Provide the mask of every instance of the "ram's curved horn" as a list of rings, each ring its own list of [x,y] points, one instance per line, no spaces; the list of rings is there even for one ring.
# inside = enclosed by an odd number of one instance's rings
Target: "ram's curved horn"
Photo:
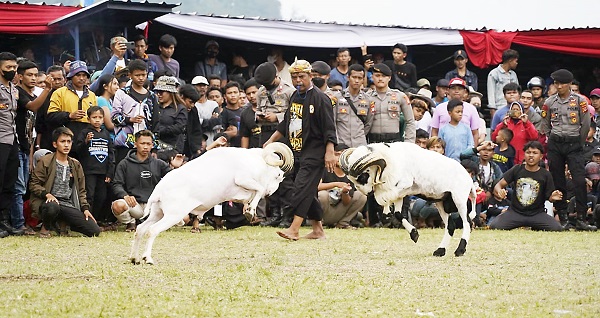
[[[347,175],[349,172],[349,164],[348,160],[350,156],[356,148],[349,148],[345,150],[341,153],[341,154],[338,161],[339,161],[340,167]]]
[[[263,150],[263,158],[268,165],[279,167],[282,171],[287,172],[292,171],[294,164],[294,158],[293,154],[291,150],[288,146],[283,143],[277,142],[272,142],[266,146]]]
[[[373,182],[375,186],[380,183],[381,176],[383,172],[387,165],[386,161],[381,155],[370,152],[357,160],[357,161],[353,163],[349,170],[349,174],[354,177],[357,177],[365,171],[368,167],[373,166],[377,167],[377,169]]]

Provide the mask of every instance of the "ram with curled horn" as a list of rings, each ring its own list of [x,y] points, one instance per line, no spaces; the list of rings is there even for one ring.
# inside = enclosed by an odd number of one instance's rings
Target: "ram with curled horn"
[[[282,143],[274,142],[267,145],[264,149],[256,148],[251,149],[227,147],[214,149],[191,161],[181,167],[170,172],[158,183],[150,196],[146,206],[148,219],[137,227],[130,257],[131,262],[138,264],[142,261],[153,264],[151,254],[153,242],[158,234],[178,223],[189,213],[196,214],[201,218],[205,212],[222,202],[232,201],[247,204],[245,213],[249,219],[256,214],[256,208],[260,199],[275,192],[284,178],[284,174],[292,170],[294,165],[294,157],[290,148]],[[142,239],[147,239],[145,251],[140,260],[139,250]]]
[[[463,222],[463,231],[460,243],[455,252],[455,256],[462,256],[466,251],[466,247],[470,237],[470,224],[468,212],[468,203],[471,199],[471,217],[474,217],[475,188],[471,177],[458,162],[435,152],[423,149],[412,143],[396,142],[398,143],[379,143],[348,149],[342,153],[339,159],[341,168],[347,173],[348,177],[355,185],[357,189],[366,195],[372,192],[377,202],[384,207],[383,211],[387,213],[391,212],[390,206],[394,208],[394,212],[401,210],[404,197],[412,195],[418,196],[435,203],[446,226],[444,236],[438,248],[432,255],[436,256],[443,256],[454,232],[454,227],[448,228],[448,213],[458,212]],[[403,215],[402,224],[409,233],[412,240],[417,243],[419,235],[418,231],[408,220],[407,216]]]

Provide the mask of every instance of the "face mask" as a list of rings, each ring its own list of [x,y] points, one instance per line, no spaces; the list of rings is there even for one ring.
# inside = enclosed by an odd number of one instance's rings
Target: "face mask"
[[[267,58],[267,62],[271,63],[275,63],[276,59],[276,57],[271,55],[270,54]]]
[[[13,80],[16,74],[16,71],[2,71],[3,74],[2,75],[6,80],[11,81]]]
[[[217,56],[219,54],[217,53],[219,52],[215,51],[209,50],[211,51],[207,51],[207,55],[208,57],[213,58]]]
[[[325,79],[319,77],[316,77],[312,78],[312,81],[315,86],[319,88],[323,87],[324,84],[325,86]]]

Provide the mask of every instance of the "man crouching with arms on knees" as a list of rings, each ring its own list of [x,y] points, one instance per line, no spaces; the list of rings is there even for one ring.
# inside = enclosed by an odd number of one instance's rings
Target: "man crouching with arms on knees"
[[[145,210],[146,203],[155,187],[158,183],[171,169],[167,163],[163,161],[149,156],[154,144],[153,132],[146,130],[141,130],[135,134],[135,149],[129,151],[128,155],[117,165],[112,187],[115,197],[119,199],[112,202],[111,209],[117,220],[121,223],[126,224],[126,232],[134,232],[136,228],[136,219],[140,219],[146,217]]]
[[[89,237],[99,235],[100,229],[89,210],[89,205],[86,199],[85,177],[81,164],[75,159],[67,157],[72,147],[73,132],[65,127],[59,127],[52,132],[53,145],[56,149],[55,154],[49,154],[41,158],[37,164],[30,181],[31,201],[32,210],[35,216],[42,220],[43,225],[39,235],[44,238],[50,238],[50,230],[54,230],[57,222],[61,223],[61,227],[68,224],[72,231],[79,232]]]
[[[325,235],[322,225],[323,210],[317,197],[319,183],[325,167],[328,172],[333,172],[337,162],[334,152],[334,146],[337,140],[331,100],[322,92],[311,84],[311,64],[304,60],[296,60],[289,69],[293,83],[297,89],[290,98],[290,106],[285,113],[284,120],[278,125],[276,130],[264,146],[283,137],[287,137],[294,155],[294,169],[291,177],[294,181],[294,188],[292,197],[290,202],[295,214],[291,225],[287,230],[277,232],[278,235],[286,239],[295,240],[299,239],[299,230],[305,217],[312,220],[312,232],[303,237],[309,239],[324,239]]]
[[[515,186],[511,202],[507,211],[499,215],[489,225],[493,229],[509,230],[520,227],[530,227],[534,230],[557,231],[561,231],[562,227],[559,222],[545,212],[544,204],[546,199],[552,202],[562,199],[563,194],[559,191],[555,189],[551,173],[540,167],[539,163],[543,155],[543,147],[541,143],[537,141],[530,141],[524,145],[523,149],[525,153],[525,163],[520,164],[513,167],[504,173],[503,177],[494,188],[494,195],[499,201],[505,199],[507,194],[505,187],[514,182]]]

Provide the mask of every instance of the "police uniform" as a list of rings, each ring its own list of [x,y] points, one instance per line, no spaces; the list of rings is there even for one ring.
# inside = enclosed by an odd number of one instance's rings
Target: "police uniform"
[[[350,147],[357,147],[367,144],[366,133],[368,130],[365,126],[369,121],[373,114],[369,111],[369,102],[365,92],[359,91],[358,96],[352,96],[347,88],[341,92],[336,92],[333,94],[334,110],[334,120],[336,124],[338,143],[344,144]],[[349,100],[354,105],[356,112],[350,105]]]
[[[587,212],[587,200],[585,176],[585,164],[583,156],[583,147],[590,125],[590,116],[587,102],[584,97],[578,94],[571,92],[564,100],[557,94],[548,97],[542,107],[542,132],[548,136],[548,150],[547,155],[549,166],[556,188],[563,193],[563,200],[554,202],[554,206],[557,210],[563,223],[566,219],[567,199],[567,190],[565,172],[565,163],[567,163],[572,176],[576,198],[577,228],[591,230],[587,224],[582,224]],[[565,70],[558,70],[551,75],[554,80],[561,83],[570,83],[573,79],[573,75]]]
[[[388,88],[382,99],[376,90],[371,90],[366,93],[369,103],[369,111],[372,115],[366,125],[369,128],[368,133],[368,143],[406,141],[415,143],[416,125],[411,107],[407,96],[402,92],[396,89]],[[404,136],[400,136],[400,114],[403,113],[406,121],[406,127]]]
[[[260,130],[260,143],[261,147],[263,143],[268,140],[275,131],[278,123],[282,121],[286,110],[288,109],[291,95],[295,92],[295,89],[288,83],[280,81],[280,84],[275,88],[269,91],[263,86],[257,91],[257,109],[258,113],[266,114],[267,113],[273,113],[277,116],[278,122],[273,123],[260,120],[260,117],[257,116],[257,120]],[[272,100],[270,101],[268,96],[270,93]]]

